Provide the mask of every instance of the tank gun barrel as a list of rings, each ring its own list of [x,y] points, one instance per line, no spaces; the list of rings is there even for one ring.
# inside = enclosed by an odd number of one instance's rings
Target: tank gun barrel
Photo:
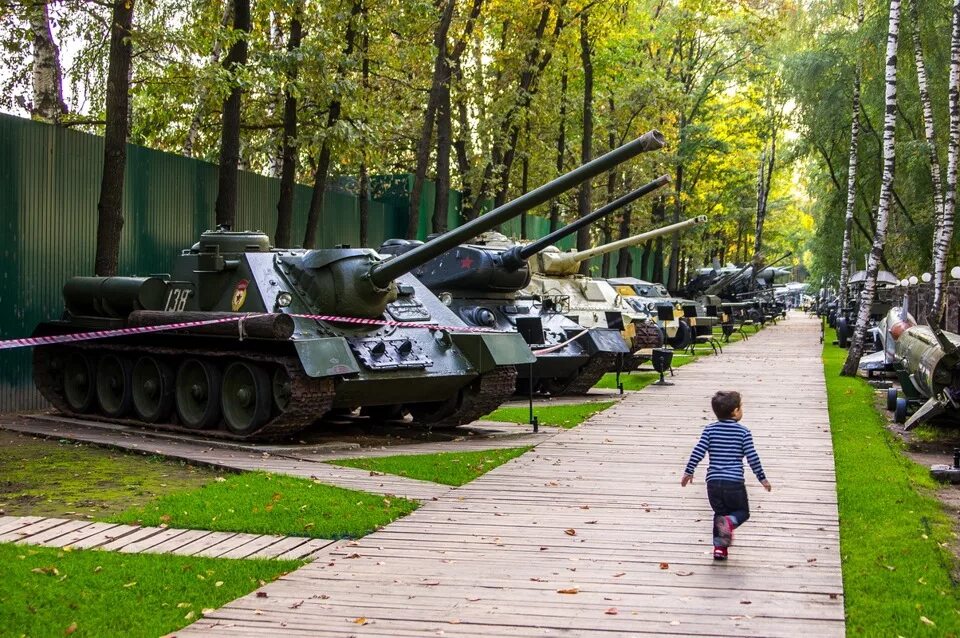
[[[705,214],[673,224],[635,235],[619,240],[581,251],[563,254],[562,258],[566,261],[578,263],[594,257],[613,252],[625,247],[629,247],[650,239],[680,231],[693,226],[707,222]]]
[[[665,142],[663,135],[658,130],[652,130],[638,138],[591,161],[453,230],[443,234],[411,250],[372,267],[367,274],[374,287],[385,288],[393,280],[452,248],[498,225],[555,197],[565,191],[603,173],[641,153],[661,149]]]
[[[512,248],[504,253],[502,262],[506,268],[515,269],[522,267],[526,260],[550,245],[561,239],[570,235],[582,228],[631,203],[643,196],[668,184],[671,180],[670,175],[663,175],[635,190],[622,196],[599,209],[529,244]]]

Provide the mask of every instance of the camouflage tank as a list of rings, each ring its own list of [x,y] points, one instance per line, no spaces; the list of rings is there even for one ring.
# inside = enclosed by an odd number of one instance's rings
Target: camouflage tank
[[[241,439],[270,439],[293,435],[332,410],[361,408],[373,416],[411,415],[415,423],[453,425],[472,421],[495,408],[514,392],[517,367],[535,360],[519,333],[473,331],[409,273],[419,265],[654,146],[663,144],[660,132],[653,131],[401,256],[385,260],[372,249],[272,249],[267,235],[257,232],[209,231],[175,260],[170,276],[134,277],[75,277],[64,285],[65,314],[61,320],[40,323],[34,336],[67,335],[117,328],[178,324],[177,330],[39,347],[34,350],[34,382],[46,399],[62,413],[124,423],[144,423],[163,428],[198,431],[207,436]],[[192,327],[188,322],[215,320],[228,323]]]
[[[557,241],[668,183],[669,177],[663,176],[592,213],[534,242],[522,246],[497,232],[486,233],[476,240],[447,252],[414,270],[413,274],[469,325],[519,332],[534,351],[538,361],[532,366],[519,366],[518,371],[518,390],[545,392],[555,395],[586,393],[606,373],[621,369],[631,350],[618,329],[602,327],[584,328],[555,308],[531,296],[519,293],[531,282],[527,260]],[[392,239],[380,248],[381,254],[402,254],[419,243],[412,240]]]
[[[580,263],[590,258],[638,244],[650,239],[682,230],[706,221],[706,216],[701,216],[586,250],[563,252],[554,246],[544,250],[531,260],[533,275],[526,292],[541,299],[544,304],[552,304],[585,328],[598,326],[619,329],[630,345],[634,366],[648,358],[646,351],[663,345],[663,335],[647,311],[638,310],[627,304],[608,282],[579,274]]]
[[[713,327],[718,321],[717,316],[707,316],[706,309],[695,301],[671,296],[664,285],[646,281],[631,277],[620,277],[607,280],[623,298],[628,303],[636,309],[649,312],[663,333],[666,344],[675,349],[681,350],[689,346],[697,336],[712,336]]]

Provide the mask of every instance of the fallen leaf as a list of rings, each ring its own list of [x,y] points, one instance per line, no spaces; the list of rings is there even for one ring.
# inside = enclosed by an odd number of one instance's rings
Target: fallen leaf
[[[590,506],[588,505],[581,505],[580,508],[582,510],[589,510],[590,508]]]
[[[542,578],[536,577],[532,577],[531,576],[530,581],[537,582],[548,582],[547,580]]]
[[[480,600],[482,600],[478,597],[470,597],[466,599],[471,602],[476,602]]]
[[[669,569],[669,563],[665,562],[661,562],[659,565],[659,567],[661,570],[665,570]]]
[[[669,623],[672,626],[676,626],[680,625],[680,621],[676,620],[674,620]]]
[[[368,620],[364,617],[358,617],[349,622],[360,625],[364,625],[368,624]]]
[[[571,528],[564,530],[564,533],[570,536],[575,536],[576,534],[576,530],[572,528]]]
[[[838,598],[838,594],[834,593],[830,593],[832,594],[829,594],[829,598],[834,600]]]
[[[595,524],[599,521],[595,520],[591,520],[589,521],[585,521],[585,524]]]
[[[214,480],[216,482],[226,482],[227,479],[226,478],[221,476],[217,476]]]
[[[219,587],[223,586],[224,582],[225,581],[216,581],[215,583],[215,587]]]
[[[190,620],[194,618],[196,614],[195,612],[191,610],[191,611],[187,613],[184,617],[185,620]]]
[[[539,551],[546,551],[550,548],[542,546],[540,548],[539,546]]]
[[[695,573],[691,571],[678,571],[677,570],[676,575],[683,577],[687,576],[691,576]]]
[[[746,600],[742,600],[741,599],[740,604],[745,605],[753,604],[752,603],[752,601]]]
[[[461,622],[459,618],[455,618],[448,621],[449,624],[460,624],[460,622]]]
[[[619,612],[617,608],[615,607],[611,607],[607,609],[606,609],[604,613],[608,615],[617,615]]]
[[[268,593],[264,591],[257,591],[256,593],[256,597],[259,598],[266,598],[268,597]]]
[[[177,604],[177,608],[187,608],[191,607],[191,603],[187,602],[182,602]]]
[[[263,611],[259,609],[255,609],[254,612],[255,615],[263,615]]]
[[[935,623],[931,620],[924,616],[920,616],[920,621],[930,626],[935,626]]]
[[[358,546],[360,545],[359,542],[355,541],[350,541],[345,545],[350,546]]]
[[[137,583],[137,581],[133,581],[129,583],[123,585],[124,588],[130,588],[136,585]]]
[[[303,603],[305,601],[301,600],[299,600],[294,602],[290,605],[291,610],[292,609],[296,609],[300,607]]]
[[[98,566],[92,571],[95,573],[99,573],[101,570],[102,572],[102,566]]]
[[[625,575],[625,572],[621,572],[614,574],[613,577],[618,578],[616,577],[621,577]]]
[[[345,558],[350,559],[355,559],[360,558],[360,555],[357,553],[352,553]]]
[[[813,563],[817,561],[817,559],[815,558],[808,558],[807,561],[807,563]]]
[[[73,633],[78,629],[77,624],[78,623],[74,622],[65,629],[64,634],[65,635],[69,635]]]
[[[578,588],[567,588],[565,589],[559,589],[558,588],[557,593],[564,594],[576,594],[580,591],[579,590]]]
[[[59,572],[57,568],[50,566],[51,567],[32,568],[31,572],[40,574],[51,575],[59,576]]]

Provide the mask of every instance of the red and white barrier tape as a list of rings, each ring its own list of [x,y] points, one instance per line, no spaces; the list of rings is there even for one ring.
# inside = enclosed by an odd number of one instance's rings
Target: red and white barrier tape
[[[183,322],[152,326],[132,327],[88,332],[15,339],[0,341],[0,349],[8,349],[84,341],[130,335],[151,333],[177,329],[205,326],[224,323],[238,321],[241,317],[229,317],[198,321]]]
[[[573,337],[565,341],[547,348],[536,350],[532,350],[532,355],[538,356],[548,354],[561,349],[579,338],[588,332],[590,330],[585,328],[579,333]]]
[[[207,320],[183,322],[149,326],[121,328],[88,332],[13,339],[0,341],[0,350],[68,343],[116,337],[160,332],[180,329],[200,327],[231,322],[240,322],[240,332],[243,336],[243,320],[256,316],[262,316],[268,313],[249,313],[235,317],[225,317]],[[322,321],[326,321],[364,325],[391,326],[463,332],[504,332],[495,329],[465,326],[443,326],[434,324],[401,322],[360,318],[323,315],[303,315],[297,314],[290,316]]]

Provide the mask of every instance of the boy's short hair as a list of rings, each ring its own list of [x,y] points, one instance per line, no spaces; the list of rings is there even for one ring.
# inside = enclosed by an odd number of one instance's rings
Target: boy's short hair
[[[741,406],[741,396],[739,392],[735,391],[717,391],[711,401],[712,408],[715,414],[718,419],[727,419],[732,417],[734,411]]]

